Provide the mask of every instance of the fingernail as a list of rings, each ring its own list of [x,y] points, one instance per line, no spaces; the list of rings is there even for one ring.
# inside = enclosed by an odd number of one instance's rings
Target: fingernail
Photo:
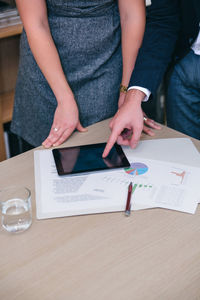
[[[104,152],[103,151],[102,157],[105,158],[106,156]]]
[[[50,148],[51,146],[51,144],[47,144],[46,143],[45,148]]]
[[[137,143],[133,143],[132,145],[131,143],[131,148],[135,148],[137,145]]]

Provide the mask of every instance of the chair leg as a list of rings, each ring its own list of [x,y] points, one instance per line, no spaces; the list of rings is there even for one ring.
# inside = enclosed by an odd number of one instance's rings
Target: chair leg
[[[0,123],[0,161],[2,161],[6,159],[6,152],[5,147],[4,134],[3,125],[4,124]]]
[[[0,162],[6,159],[6,151],[5,146],[4,135],[4,131],[2,115],[2,103],[0,100]]]

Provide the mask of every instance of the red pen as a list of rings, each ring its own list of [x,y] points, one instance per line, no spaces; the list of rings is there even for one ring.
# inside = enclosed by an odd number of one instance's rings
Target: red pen
[[[131,210],[131,202],[132,188],[132,182],[131,182],[128,187],[128,192],[126,206],[125,210],[125,214],[126,216],[130,216]]]

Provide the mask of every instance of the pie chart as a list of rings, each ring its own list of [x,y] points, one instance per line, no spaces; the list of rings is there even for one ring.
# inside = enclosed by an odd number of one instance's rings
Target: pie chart
[[[135,163],[131,163],[129,168],[125,168],[125,172],[130,175],[142,175],[148,171],[148,166],[143,163],[137,162],[133,162]]]

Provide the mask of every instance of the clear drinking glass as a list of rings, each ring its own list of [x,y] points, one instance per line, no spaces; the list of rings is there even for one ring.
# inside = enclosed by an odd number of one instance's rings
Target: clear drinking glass
[[[14,187],[10,187],[0,190],[0,204],[2,216],[1,215],[1,220],[2,226],[5,230],[9,232],[14,233],[22,232],[29,228],[32,222],[32,218],[31,197],[31,193],[29,189],[25,187],[21,187],[13,186]]]

